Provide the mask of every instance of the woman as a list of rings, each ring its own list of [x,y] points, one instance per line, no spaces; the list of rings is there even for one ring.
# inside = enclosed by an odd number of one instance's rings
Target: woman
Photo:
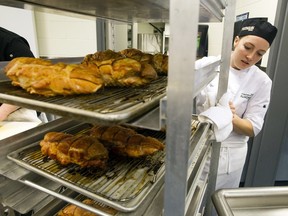
[[[247,19],[242,22],[242,26],[233,43],[233,50],[231,56],[228,85],[227,93],[230,99],[229,105],[233,116],[232,120],[233,130],[230,134],[221,144],[219,163],[216,185],[216,190],[222,188],[234,188],[239,187],[240,180],[246,157],[247,151],[247,142],[249,138],[255,136],[261,131],[265,115],[269,105],[272,82],[266,73],[260,70],[255,64],[260,61],[263,56],[270,47],[277,33],[277,28],[266,21],[255,19]],[[216,98],[218,87],[218,81],[219,77],[216,77],[197,97],[196,103],[198,112],[199,113],[205,110],[210,106],[215,105]],[[196,67],[202,66],[214,60],[216,57],[206,57],[196,62]],[[208,167],[205,171],[208,171]]]
[[[0,27],[0,61],[9,61],[17,57],[34,57],[31,51],[27,40],[20,36],[12,32]],[[37,116],[37,112],[33,110],[18,107],[13,105],[5,104],[0,104],[0,121],[20,121],[37,122],[41,123],[41,120]]]

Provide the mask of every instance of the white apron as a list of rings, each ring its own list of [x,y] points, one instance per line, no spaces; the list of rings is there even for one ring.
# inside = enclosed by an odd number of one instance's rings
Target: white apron
[[[238,143],[233,146],[233,147],[228,146],[230,147],[224,145],[220,147],[220,153],[219,162],[218,166],[216,183],[215,187],[215,191],[222,188],[238,188],[241,178],[244,165],[246,160],[247,152],[247,143],[241,143],[243,144]],[[207,175],[209,171],[210,165],[210,158],[209,157],[205,165],[201,179],[204,180]],[[211,216],[217,216],[217,213],[214,207],[213,207],[211,211]]]

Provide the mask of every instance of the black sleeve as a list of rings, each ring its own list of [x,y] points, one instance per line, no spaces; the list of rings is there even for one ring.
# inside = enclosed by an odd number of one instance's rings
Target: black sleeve
[[[5,51],[5,56],[7,60],[12,60],[13,58],[20,57],[34,57],[34,56],[28,44],[20,38],[16,38],[12,40],[9,45]]]

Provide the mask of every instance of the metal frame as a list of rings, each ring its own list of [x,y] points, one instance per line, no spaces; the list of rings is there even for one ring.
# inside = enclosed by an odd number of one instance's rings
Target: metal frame
[[[166,164],[164,208],[164,214],[169,216],[182,215],[186,215],[187,204],[187,195],[190,189],[187,184],[188,172],[190,165],[189,160],[189,134],[191,122],[190,116],[192,115],[194,90],[194,84],[196,83],[194,70],[194,63],[196,59],[196,52],[191,52],[191,50],[196,50],[196,45],[197,31],[199,12],[199,7],[200,1],[170,0],[170,28],[169,53],[172,54],[169,59],[169,71],[167,95],[167,125],[166,148]],[[219,89],[218,96],[219,97],[226,92],[228,84],[228,73],[230,58],[230,53],[226,50],[231,50],[235,9],[235,0],[228,1],[225,15],[227,16],[225,20],[222,54],[222,63],[219,81],[224,87]],[[216,167],[212,167],[215,176],[210,175],[211,181],[209,188],[210,196],[215,187],[217,164]],[[216,162],[219,157],[219,148],[214,147],[214,151],[215,155],[213,157]],[[210,199],[208,193],[208,207],[211,208]],[[189,9],[194,8],[193,13]],[[174,56],[173,53],[178,53]]]
[[[196,95],[199,86],[195,86],[196,80],[196,75],[194,69],[196,57],[197,26],[199,21],[205,22],[214,20],[221,21],[223,16],[221,9],[226,6],[232,6],[227,8],[225,15],[226,17],[224,32],[224,39],[227,45],[223,47],[222,58],[223,67],[227,74],[228,57],[224,55],[228,46],[230,34],[230,26],[231,28],[233,6],[235,6],[235,1],[229,0],[225,4],[223,0],[219,0],[215,3],[211,0],[206,1],[202,0],[189,1],[185,0],[170,0],[170,5],[168,10],[168,1],[161,1],[147,0],[144,5],[141,0],[141,5],[152,10],[153,6],[157,5],[156,9],[161,11],[162,17],[158,17],[159,13],[146,13],[149,15],[153,14],[157,16],[150,18],[160,21],[169,21],[171,32],[169,43],[169,71],[167,95],[167,107],[166,120],[167,130],[166,141],[167,145],[166,152],[166,168],[164,194],[164,215],[170,216],[181,215],[186,215],[192,199],[187,199],[187,195],[191,197],[195,189],[194,184],[188,183],[193,167],[193,160],[190,160],[191,145],[190,147],[191,124],[193,109],[193,99]],[[131,20],[130,17],[126,20],[126,12],[131,10],[123,10],[124,15],[116,13],[120,17],[113,17],[113,13],[109,13],[111,17],[98,14],[102,17],[113,20],[130,21],[144,20],[148,21],[150,17],[139,17]],[[92,16],[97,16],[93,9],[100,5],[96,1],[91,6],[89,11],[83,11],[79,8],[70,8],[69,12],[77,12],[82,15]],[[8,2],[0,0],[0,4],[11,4],[18,7],[27,6],[23,1],[18,1],[12,0]],[[38,0],[38,6],[29,5],[34,9],[38,10],[41,6],[51,11],[47,6],[47,1],[43,0]],[[60,11],[68,11],[60,8],[66,2],[58,0],[57,5]],[[121,3],[134,3],[139,1],[126,0]],[[70,2],[80,5],[82,1],[75,0]],[[211,77],[205,81],[207,85],[211,81]],[[220,96],[226,87],[218,92]],[[217,162],[217,153],[213,156]],[[112,4],[119,1],[109,1]],[[227,82],[227,76],[222,82]],[[200,85],[205,86],[205,82]],[[170,18],[167,16],[169,11]],[[209,178],[215,177],[215,174]]]
[[[217,99],[219,100],[223,94],[227,91],[229,74],[230,60],[230,54],[229,50],[233,51],[232,50],[232,41],[235,17],[235,12],[236,2],[233,0],[227,0],[227,4],[225,14],[222,45],[221,59],[222,63],[220,67],[220,72]]]
[[[177,0],[170,0],[170,28],[169,51],[169,71],[167,95],[167,124],[166,147],[166,159],[165,163],[166,167],[164,194],[164,214],[168,216],[185,215],[186,203],[186,196],[188,192],[187,183],[188,175],[187,175],[190,164],[188,164],[189,156],[189,136],[191,124],[191,120],[193,103],[192,95],[193,91],[194,75],[193,71],[197,53],[190,50],[196,50],[197,32],[197,26],[199,14],[199,0],[195,1]],[[195,9],[191,14],[191,8]]]
[[[100,19],[96,19],[96,31],[97,47],[97,51],[102,51],[106,50],[106,39],[105,35],[106,31],[106,24],[105,20]]]

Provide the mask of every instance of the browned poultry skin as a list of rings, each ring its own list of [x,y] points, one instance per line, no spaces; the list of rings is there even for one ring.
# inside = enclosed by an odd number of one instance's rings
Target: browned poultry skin
[[[136,134],[137,133],[133,130],[126,128],[126,130],[121,130],[123,129],[119,128],[118,133],[116,133],[113,140],[113,144],[115,147],[116,148],[125,148],[126,144],[127,143],[128,143],[129,138]]]
[[[140,157],[150,155],[160,150],[164,150],[164,144],[158,140],[154,138],[145,136],[137,133],[134,130],[117,125],[118,126],[95,126],[90,129],[90,135],[98,139],[111,151],[119,155],[137,158]]]
[[[106,163],[108,159],[108,152],[106,148],[100,143],[98,139],[83,134],[76,136],[60,132],[50,132],[45,135],[43,140],[40,142],[41,150],[42,154],[47,156],[59,162],[60,164],[65,165],[72,163],[76,164],[82,167],[101,167],[101,168],[105,167]]]
[[[75,139],[75,137],[71,137],[69,138],[63,139],[58,145],[56,150],[57,152],[56,156],[57,155],[55,159],[61,164],[65,166],[66,165],[67,165],[72,162],[71,161],[69,154],[69,150],[72,143]]]
[[[73,137],[73,135],[69,134],[54,132],[50,132],[45,135],[43,140],[40,142],[41,150],[42,154],[46,155],[50,155],[51,158],[56,159],[57,151],[57,146],[59,145],[60,141],[65,139],[69,137]]]
[[[12,81],[12,85],[19,86],[27,91],[32,94],[38,94],[46,96],[65,95],[82,94],[86,94],[95,92],[103,86],[103,80],[99,77],[99,73],[92,71],[89,67],[85,67],[81,65],[73,64],[67,64],[61,63],[53,64],[47,60],[40,59],[40,58],[19,57],[14,59],[8,63],[4,70],[6,74]]]
[[[158,53],[157,53],[153,55],[148,53],[144,53],[139,50],[132,48],[127,48],[129,49],[125,49],[119,52],[120,53],[126,56],[126,57],[134,59],[142,63],[144,63],[148,64],[154,68],[158,74],[165,75],[169,74],[168,73],[168,57],[166,54]]]
[[[81,208],[75,205],[69,205],[66,207],[57,214],[57,216],[98,216],[98,214],[96,214],[87,210]]]
[[[106,164],[100,159],[108,159],[108,152],[106,148],[99,141],[99,140],[89,136],[83,135],[81,137],[71,144],[68,154],[71,159],[72,163],[78,164],[79,165],[83,167],[98,167],[96,166],[102,167]]]
[[[93,65],[98,67],[99,71],[99,75],[103,81],[104,86],[142,86],[154,80],[158,77],[155,70],[151,65],[150,67],[146,65],[134,58],[130,58],[129,56],[126,56],[119,52],[115,52],[111,50],[105,50],[107,51],[102,51],[87,55],[84,59],[81,64],[85,66]]]
[[[86,55],[80,64],[52,63],[51,61],[39,58],[19,57],[10,61],[4,69],[4,73],[12,80],[12,85],[21,87],[31,94],[38,94],[46,96],[66,95],[89,94],[97,92],[101,88],[105,86],[137,87],[145,85],[156,79],[159,74],[168,74],[168,56],[160,53],[154,55],[142,52],[135,49],[126,49],[119,52],[115,52],[111,50],[101,51],[91,54]]]
[[[68,206],[58,212],[57,216],[74,216],[75,214],[74,215],[76,208],[80,208],[75,205],[68,205]]]
[[[98,214],[97,214],[81,208],[75,205],[71,204],[70,204],[58,212],[57,216],[98,216]],[[111,215],[115,215],[117,212],[116,210],[102,206],[99,205],[92,200],[90,199],[84,199],[86,200],[82,201],[84,204],[89,205],[98,209]]]

